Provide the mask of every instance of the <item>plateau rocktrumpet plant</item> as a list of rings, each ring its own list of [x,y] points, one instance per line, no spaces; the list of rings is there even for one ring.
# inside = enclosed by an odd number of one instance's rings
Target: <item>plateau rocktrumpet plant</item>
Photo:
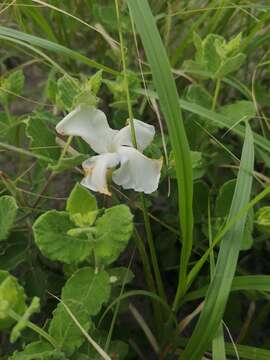
[[[133,121],[136,138],[137,150],[133,145],[131,124],[127,125],[120,130],[110,128],[105,114],[100,110],[85,104],[81,104],[56,125],[57,132],[62,135],[79,136],[99,155],[90,157],[82,163],[85,174],[81,184],[91,190],[99,192],[107,195],[111,195],[107,182],[107,174],[112,173],[112,181],[126,189],[132,189],[138,192],[143,192],[147,194],[154,192],[158,186],[162,164],[162,159],[157,160],[146,157],[142,152],[152,141],[155,134],[155,127],[135,119]]]

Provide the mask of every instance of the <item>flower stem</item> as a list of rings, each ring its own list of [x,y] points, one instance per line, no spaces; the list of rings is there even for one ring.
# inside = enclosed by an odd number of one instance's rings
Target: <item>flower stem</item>
[[[211,110],[214,111],[215,111],[218,97],[219,96],[221,81],[220,79],[217,79],[215,89],[214,96],[212,104],[212,106]]]
[[[141,194],[140,198],[141,200],[143,214],[148,244],[150,251],[151,258],[152,264],[154,270],[155,278],[159,295],[166,301],[166,296],[158,264],[157,257],[154,245],[152,231],[150,221],[145,202],[144,194]],[[119,0],[115,0],[116,15],[117,17],[119,36],[120,44],[121,56],[124,78],[127,101],[128,111],[131,129],[132,142],[134,147],[137,148],[136,134],[134,125],[132,108],[127,72],[125,57],[124,43],[123,38],[121,27],[120,15],[119,6]],[[149,274],[145,274],[147,279],[148,275]],[[148,258],[147,260],[148,264],[149,262]],[[147,267],[150,269],[150,266]]]

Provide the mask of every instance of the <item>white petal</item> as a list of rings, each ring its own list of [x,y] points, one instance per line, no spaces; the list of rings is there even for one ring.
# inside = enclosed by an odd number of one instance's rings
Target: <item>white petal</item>
[[[139,120],[133,119],[135,131],[136,136],[137,146],[140,151],[142,151],[151,143],[153,139],[155,134],[155,130],[154,126],[150,125]],[[113,142],[117,147],[120,146],[133,146],[132,139],[131,129],[131,125],[128,125],[120,130],[115,136]]]
[[[120,160],[120,156],[116,153],[108,153],[94,156],[84,161],[82,165],[86,175],[82,181],[81,184],[91,190],[99,192],[104,194],[111,195],[108,189],[107,182],[107,170],[113,168],[119,164]]]
[[[102,111],[94,108],[87,105],[82,104],[73,111],[67,115],[64,119],[60,121],[56,127],[56,131],[60,134],[65,135],[79,136],[88,143],[93,150],[98,153],[102,153],[107,152],[112,140],[112,138],[119,132],[110,128],[107,121],[106,116]]]
[[[134,148],[126,147],[122,146],[124,147],[120,147],[118,152],[121,158],[121,167],[113,172],[113,181],[117,184],[121,186],[126,189],[133,189],[139,192],[143,192],[147,194],[154,192],[158,187],[160,177],[160,173],[162,165],[162,160],[154,160],[147,157]]]

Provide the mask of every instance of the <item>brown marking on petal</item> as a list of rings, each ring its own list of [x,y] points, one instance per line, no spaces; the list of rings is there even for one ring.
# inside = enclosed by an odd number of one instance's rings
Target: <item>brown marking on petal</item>
[[[84,169],[85,176],[90,176],[92,174],[93,168],[94,167],[89,167]]]

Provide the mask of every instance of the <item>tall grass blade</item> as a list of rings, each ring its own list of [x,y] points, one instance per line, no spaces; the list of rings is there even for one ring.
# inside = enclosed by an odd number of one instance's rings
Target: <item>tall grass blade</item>
[[[266,292],[270,292],[270,276],[268,275],[250,275],[246,276],[236,276],[233,280],[232,284],[231,291],[251,291]],[[183,301],[187,301],[196,300],[200,298],[204,297],[207,291],[207,286],[194,291],[193,291],[186,295],[186,296]]]
[[[16,39],[24,42],[28,44],[36,46],[68,57],[71,59],[79,61],[89,66],[94,68],[101,69],[106,72],[117,76],[118,72],[87,57],[79,53],[64,46],[48,40],[32,35],[25,33],[6,27],[0,26],[0,36],[8,37]]]
[[[175,158],[177,180],[178,184],[180,219],[180,225],[182,232],[182,244],[179,287],[177,293],[177,299],[184,292],[188,262],[192,247],[193,225],[192,200],[193,195],[192,172],[190,153],[181,113],[179,106],[179,100],[175,82],[172,75],[169,61],[165,50],[152,13],[147,0],[128,0],[128,5],[134,21],[141,38],[152,73],[154,85],[157,91],[162,111],[166,121]]]
[[[214,276],[206,295],[204,307],[198,322],[185,350],[181,358],[184,360],[199,360],[201,359],[209,344],[215,335],[220,324],[231,288],[232,282],[236,268],[246,219],[246,215],[236,222],[226,234],[222,240]],[[246,134],[236,186],[228,218],[228,222],[235,217],[239,212],[243,208],[248,204],[251,192],[252,178],[252,174],[254,162],[254,154],[253,135],[249,125],[247,123],[246,128]]]

